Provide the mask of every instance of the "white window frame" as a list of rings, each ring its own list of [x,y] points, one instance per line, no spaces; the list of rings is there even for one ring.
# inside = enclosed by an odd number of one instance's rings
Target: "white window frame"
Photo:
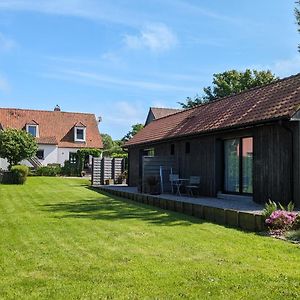
[[[26,124],[26,129],[27,133],[31,133],[29,131],[29,127],[35,127],[36,129],[36,136],[33,137],[39,137],[39,129],[38,125],[30,124]]]
[[[86,142],[86,127],[83,127],[77,126],[73,129],[75,129],[74,132],[74,138],[75,142]],[[83,130],[83,139],[79,139],[77,135],[77,131],[78,129]]]

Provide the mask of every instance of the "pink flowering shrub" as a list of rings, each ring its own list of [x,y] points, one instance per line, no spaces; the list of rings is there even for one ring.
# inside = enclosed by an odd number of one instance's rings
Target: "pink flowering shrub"
[[[280,230],[284,231],[289,229],[292,228],[296,221],[297,217],[297,213],[281,210],[276,210],[267,218],[265,222],[269,227],[272,230]]]
[[[296,217],[294,224],[293,229],[298,230],[296,229],[300,229],[300,212]]]

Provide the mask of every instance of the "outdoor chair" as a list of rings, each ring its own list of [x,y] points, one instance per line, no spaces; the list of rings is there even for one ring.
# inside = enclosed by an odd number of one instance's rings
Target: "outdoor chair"
[[[194,196],[193,190],[194,191],[195,189],[198,193],[199,195],[200,183],[200,177],[198,176],[190,176],[189,182],[187,186],[186,184],[186,190],[189,195]]]
[[[169,176],[169,180],[171,184],[171,189],[173,194],[174,192],[174,187],[176,188],[176,192],[177,194],[179,187],[178,188],[179,181],[178,183],[179,175],[177,174],[170,174]]]

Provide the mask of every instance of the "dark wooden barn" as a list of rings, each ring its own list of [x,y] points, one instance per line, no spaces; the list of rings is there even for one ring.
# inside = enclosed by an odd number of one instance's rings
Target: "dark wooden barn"
[[[220,193],[245,195],[252,196],[255,202],[264,203],[269,199],[286,204],[292,201],[300,208],[300,73],[267,85],[201,105],[153,121],[125,144],[129,154],[129,186],[138,186],[141,177],[142,163],[142,157],[149,154],[164,157],[172,157],[182,178],[189,178],[189,176],[201,176],[201,195],[216,197]]]

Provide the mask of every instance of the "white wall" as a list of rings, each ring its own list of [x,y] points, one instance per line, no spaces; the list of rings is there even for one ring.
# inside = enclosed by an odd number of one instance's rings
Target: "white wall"
[[[0,158],[0,169],[7,170],[8,166],[8,163],[6,159],[4,159]]]
[[[42,164],[46,166],[46,165],[54,163],[58,163],[58,147],[55,145],[49,145],[39,144],[38,147],[39,150],[44,150],[44,160],[39,160]]]
[[[64,165],[64,162],[67,160],[69,160],[69,153],[71,152],[75,153],[80,149],[78,148],[58,148],[58,163],[61,163],[59,164]]]
[[[38,149],[40,150],[44,150],[44,160],[39,160],[43,165],[47,166],[48,164],[57,163],[61,164],[63,166],[65,161],[70,159],[69,158],[69,153],[71,152],[75,153],[80,149],[78,148],[59,148],[55,145],[38,144]],[[8,170],[7,169],[8,165],[7,160],[3,159],[0,158],[0,169]],[[33,166],[26,160],[25,160],[20,163],[31,167]]]

